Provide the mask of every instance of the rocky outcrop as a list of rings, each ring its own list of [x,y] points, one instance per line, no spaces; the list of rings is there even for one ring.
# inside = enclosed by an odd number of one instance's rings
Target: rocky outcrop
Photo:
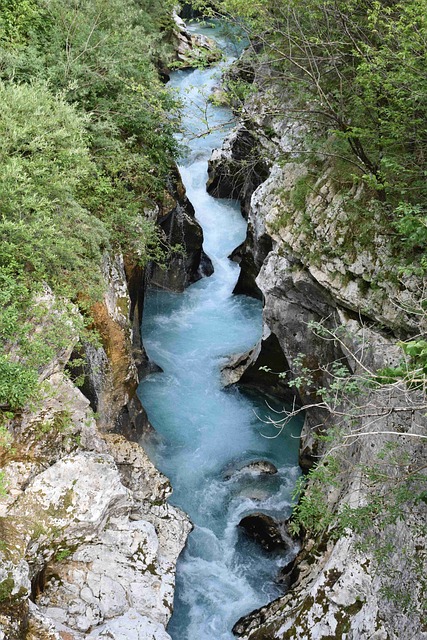
[[[127,441],[120,435],[101,435],[97,429],[87,400],[61,373],[49,379],[57,394],[53,400],[48,393],[37,414],[31,413],[22,423],[23,438],[15,434],[20,449],[10,453],[10,460],[3,466],[8,494],[2,500],[2,558],[1,567],[0,638],[22,639],[24,631],[32,628],[55,629],[54,638],[109,637],[105,631],[109,625],[119,627],[123,616],[130,632],[122,638],[133,638],[141,624],[159,631],[152,638],[167,638],[164,628],[172,611],[175,563],[190,529],[186,516],[165,502],[171,491],[169,483],[153,466],[139,445]],[[44,636],[29,632],[28,638],[39,638]],[[19,617],[21,629],[16,628]],[[62,418],[67,411],[67,422]]]
[[[288,402],[293,402],[296,397],[296,392],[289,387],[289,364],[274,333],[269,331],[255,347],[248,352],[230,357],[227,363],[222,369],[222,382],[224,386],[230,386],[237,383],[242,386],[263,391],[274,395]]]
[[[221,148],[213,150],[209,163],[207,189],[213,196],[236,198],[240,200],[243,215],[248,221],[246,240],[232,253],[231,258],[240,264],[241,270],[233,293],[247,295],[261,299],[262,295],[255,279],[266,257],[273,247],[271,233],[266,229],[265,222],[266,209],[261,213],[253,200],[253,195],[266,181],[276,160],[283,154],[291,154],[301,148],[303,127],[273,116],[268,106],[270,101],[261,91],[252,95],[246,102],[242,119],[224,140]],[[231,69],[228,73],[233,83],[240,81],[259,84],[259,79],[249,57],[244,55]],[[274,85],[267,81],[266,92],[274,90]]]
[[[426,514],[425,504],[421,502],[401,507],[401,515],[394,520],[387,511],[390,500],[396,500],[396,483],[402,471],[386,454],[387,450],[397,451],[406,465],[404,474],[422,467],[426,450],[425,441],[413,436],[425,434],[425,417],[422,408],[426,400],[405,390],[388,388],[367,392],[356,399],[357,412],[343,402],[339,410],[348,416],[348,420],[337,420],[336,416],[322,416],[315,407],[308,411],[302,435],[302,453],[306,460],[318,462],[331,445],[313,438],[313,428],[320,426],[338,429],[341,435],[355,432],[355,436],[341,441],[337,438],[332,445],[338,448],[341,470],[328,490],[324,508],[336,512],[347,508],[359,508],[378,500],[387,515],[379,522],[373,517],[355,533],[348,530],[345,535],[337,535],[327,529],[317,537],[306,536],[302,550],[286,578],[289,590],[285,596],[238,622],[234,630],[239,637],[255,640],[259,638],[309,640],[352,637],[362,640],[376,638],[427,637],[421,626],[423,604],[420,597],[426,561],[424,551],[426,542],[422,527]],[[346,329],[342,347],[352,371],[361,375],[361,366],[355,362],[362,358],[363,366],[371,368],[396,364],[399,357],[398,350],[390,339],[380,335],[346,316],[340,315]],[[381,473],[380,485],[366,483],[363,469],[370,469],[369,474]],[[422,473],[415,486],[401,491],[422,491]],[[286,325],[281,330],[285,349]],[[299,352],[304,351],[304,340],[298,346]],[[286,306],[286,297],[279,307],[283,310]],[[320,364],[326,366],[329,361],[321,359]],[[410,610],[406,608],[405,601],[410,602]]]
[[[42,638],[40,628],[50,638],[109,637],[106,629],[124,625],[129,631],[128,635],[121,631],[123,638],[135,638],[138,629],[145,627],[153,632],[153,638],[168,638],[164,628],[172,611],[175,563],[191,527],[186,516],[165,502],[171,491],[168,481],[154,468],[141,448],[118,435],[101,435],[97,429],[87,400],[63,374],[57,373],[48,379],[56,395],[46,394],[38,412],[25,415],[15,435],[16,446],[3,468],[8,493],[1,500],[2,543],[0,575],[0,637],[9,640],[28,638]]]
[[[106,286],[103,298],[92,307],[91,314],[95,328],[99,335],[101,345],[95,342],[86,342],[77,344],[67,365],[68,370],[73,378],[78,379],[81,390],[90,401],[91,407],[98,417],[98,425],[103,430],[118,430],[130,438],[136,440],[150,427],[146,414],[136,394],[139,379],[145,371],[149,371],[151,367],[141,342],[140,329],[144,283],[143,274],[138,266],[130,264],[125,268],[124,259],[120,254],[114,258],[105,254],[103,264],[103,273]]]
[[[214,150],[208,164],[208,175],[207,190],[212,196],[222,198],[232,198],[241,200],[243,213],[246,218],[250,203],[250,195],[266,178],[268,174],[268,164],[264,156],[258,152],[259,140],[255,132],[243,124],[231,132],[224,141],[223,146],[219,149]]]
[[[187,27],[184,21],[174,12],[173,16],[175,27],[173,34],[175,55],[176,55],[176,66],[179,68],[187,68],[210,65],[220,60],[222,56],[221,52],[214,40],[200,33],[192,33]]]
[[[307,405],[299,458],[304,469],[309,470],[332,450],[339,470],[330,485],[324,482],[324,510],[334,514],[347,509],[362,514],[376,503],[383,506],[374,516],[338,534],[327,525],[318,535],[306,533],[302,550],[284,577],[290,591],[282,598],[237,622],[233,632],[246,640],[319,640],[323,638],[351,638],[363,640],[427,636],[423,623],[422,592],[426,565],[424,519],[427,512],[423,500],[410,502],[414,491],[423,495],[426,482],[423,459],[425,455],[425,398],[403,383],[383,386],[362,385],[354,396],[339,391],[324,398],[325,391],[334,381],[331,373],[337,365],[354,380],[370,377],[371,384],[376,370],[399,365],[403,356],[396,339],[424,332],[425,314],[413,314],[409,310],[420,309],[419,296],[424,284],[418,278],[401,273],[393,257],[392,244],[379,214],[362,218],[366,195],[359,185],[346,192],[331,164],[319,158],[316,167],[307,162],[294,161],[301,130],[282,121],[269,124],[273,146],[263,145],[261,153],[267,154],[268,178],[256,188],[251,184],[232,183],[228,178],[246,167],[245,161],[235,164],[233,149],[240,155],[238,128],[212,160],[211,185],[222,176],[225,190],[241,198],[248,213],[248,234],[245,244],[236,251],[243,270],[241,291],[264,298],[264,338],[252,353],[237,356],[224,368],[225,383],[270,384],[264,368],[281,373],[284,386],[295,381],[297,395],[291,411]],[[252,102],[254,121],[262,126],[262,108]],[[404,485],[413,473],[418,475],[415,484]],[[352,221],[356,213],[365,221],[357,226]],[[386,452],[397,451],[401,463]],[[282,152],[287,161],[276,162]],[[379,473],[382,480],[371,480]]]
[[[287,533],[284,523],[279,522],[274,518],[265,513],[257,512],[245,516],[239,523],[239,527],[244,530],[247,536],[255,541],[259,544],[267,551],[288,551],[293,547],[293,543],[290,537]]]
[[[168,194],[162,206],[157,213],[157,221],[161,228],[164,235],[164,243],[167,249],[167,254],[163,265],[152,264],[148,272],[148,280],[150,285],[173,291],[182,291],[190,284],[213,273],[213,267],[209,258],[202,249],[203,239],[203,231],[195,216],[194,208],[186,195],[185,188],[177,169],[175,174],[171,178]]]
[[[147,426],[145,414],[135,394],[139,373],[132,355],[141,344],[134,339],[129,313],[135,317],[141,310],[135,290],[140,291],[135,281],[131,305],[126,282],[123,258],[119,256],[113,259],[106,256],[103,267],[106,289],[104,297],[93,309],[93,317],[102,345],[83,345],[88,357],[83,369],[75,358],[83,352],[76,333],[70,332],[68,343],[39,373],[43,387],[39,400],[7,425],[9,435],[2,435],[3,446],[1,450],[2,478],[6,491],[0,498],[0,639],[5,640],[60,640],[111,637],[163,640],[169,638],[165,628],[172,611],[175,565],[191,526],[186,516],[166,502],[171,490],[168,480],[156,470],[140,446],[113,432],[119,430],[135,440]],[[70,379],[70,373],[84,373],[83,394]],[[46,307],[62,308],[47,290],[43,302]],[[49,323],[47,315],[41,322]]]
[[[102,637],[111,623],[119,629],[121,624],[132,612],[138,614],[134,619],[134,627],[144,622],[149,627],[163,628],[161,638],[172,610],[175,564],[189,530],[188,519],[177,510],[164,503],[171,490],[168,483],[153,467],[140,447],[117,437],[106,438],[108,455],[93,457],[79,456],[61,461],[61,477],[65,492],[73,485],[73,495],[68,501],[72,503],[74,518],[68,523],[66,540],[62,541],[52,561],[44,571],[44,587],[36,602],[44,614],[55,622],[57,629],[75,632],[75,637]],[[51,488],[57,491],[59,483],[56,469],[52,469]],[[89,521],[85,509],[84,504],[91,505]],[[78,521],[77,533],[73,534],[73,522]],[[85,487],[84,497],[79,495],[79,486]],[[48,485],[45,478],[41,478],[42,486]],[[83,522],[90,532],[82,531]]]
[[[343,469],[337,488],[328,494],[327,505],[332,512],[342,509],[345,503],[357,508],[376,498],[361,483],[361,469],[375,468],[389,446],[396,447],[412,469],[422,468],[423,442],[412,436],[425,433],[425,416],[415,408],[425,402],[404,390],[393,390],[388,387],[374,393],[363,392],[357,401],[357,410],[344,402],[337,412],[349,416],[347,425],[320,406],[317,390],[328,383],[326,373],[334,361],[343,364],[355,375],[363,375],[362,366],[372,371],[385,366],[396,366],[402,356],[393,340],[372,328],[361,324],[360,319],[343,309],[331,290],[326,289],[298,262],[292,263],[277,250],[270,253],[257,279],[265,300],[264,315],[265,329],[275,335],[294,375],[298,375],[303,367],[313,372],[311,382],[300,385],[298,391],[303,404],[315,405],[306,415],[300,450],[301,464],[307,469],[320,460],[328,447],[315,434],[358,427],[357,432],[371,434],[343,441],[340,457]],[[316,539],[307,538],[290,578],[290,591],[285,597],[251,615],[236,626],[235,633],[243,638],[252,639],[263,637],[282,639],[317,640],[324,637],[369,639],[374,638],[426,637],[419,629],[422,607],[420,596],[421,571],[415,565],[425,566],[425,560],[419,559],[417,549],[426,546],[421,524],[425,516],[425,505],[412,506],[395,524],[381,524],[375,530],[376,542],[362,553],[359,548],[370,531],[369,527],[359,534],[328,539],[327,533]],[[328,338],[309,329],[312,321],[322,323],[331,333]],[[406,597],[411,603],[411,614],[405,610],[401,600]],[[392,480],[387,490],[385,481],[380,494],[385,495],[394,488]],[[400,568],[390,577],[389,565],[396,562]],[[341,341],[330,340],[330,335],[339,333]],[[408,439],[397,436],[398,432],[412,434]],[[397,474],[390,463],[389,474]]]

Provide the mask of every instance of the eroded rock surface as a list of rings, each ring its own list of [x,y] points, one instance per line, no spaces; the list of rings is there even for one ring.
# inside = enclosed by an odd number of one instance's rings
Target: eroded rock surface
[[[221,59],[221,53],[214,40],[202,34],[196,33],[192,33],[187,27],[184,21],[174,11],[173,18],[175,23],[174,38],[174,46],[176,54],[176,58],[179,68],[189,68],[201,65],[209,65],[214,63]]]
[[[276,466],[271,462],[267,460],[254,460],[249,462],[236,462],[229,465],[224,469],[223,474],[224,479],[229,479],[246,474],[263,475],[272,475],[277,474],[278,470]]]
[[[164,289],[181,292],[190,284],[213,273],[213,267],[209,257],[203,252],[203,231],[195,216],[194,208],[186,195],[185,189],[178,171],[171,176],[169,188],[169,195],[161,209],[157,213],[157,221],[164,233],[165,245],[171,248],[165,260],[165,265],[161,267],[153,264],[149,270],[149,281],[151,285]]]
[[[3,502],[3,537],[9,544],[9,552],[2,552],[1,572],[3,593],[2,605],[8,602],[14,618],[19,604],[28,608],[28,599],[32,591],[37,607],[32,614],[33,619],[38,614],[59,632],[69,633],[71,638],[108,637],[106,629],[121,628],[114,618],[125,616],[129,634],[125,635],[122,628],[120,638],[143,637],[143,629],[149,629],[153,638],[166,638],[164,628],[172,612],[175,564],[191,527],[185,515],[164,502],[171,492],[169,483],[153,466],[138,444],[129,442],[119,435],[100,435],[90,414],[88,401],[64,378],[63,389],[56,373],[55,384],[61,393],[55,409],[59,410],[62,402],[78,408],[75,413],[70,411],[66,434],[70,441],[70,453],[57,451],[57,460],[43,460],[39,449],[37,463],[12,461],[4,467],[9,494]],[[40,424],[34,416],[27,428],[36,434]],[[0,617],[2,628],[7,629],[12,622]],[[83,449],[82,440],[92,449]],[[135,630],[130,626],[133,619],[135,623]]]
[[[244,530],[247,535],[261,545],[265,550],[270,551],[276,550],[287,551],[293,546],[292,541],[286,531],[284,523],[279,522],[274,518],[264,513],[256,512],[246,516],[239,522],[239,526]]]
[[[176,561],[191,528],[188,517],[165,501],[171,493],[169,481],[156,470],[141,447],[119,434],[105,432],[116,429],[124,409],[130,412],[138,379],[132,355],[133,345],[131,323],[127,315],[130,306],[122,259],[106,259],[105,270],[107,289],[104,299],[96,308],[96,322],[101,334],[103,345],[94,350],[88,366],[101,366],[86,373],[93,384],[94,394],[89,401],[63,371],[76,345],[77,337],[40,372],[43,390],[37,402],[8,424],[11,441],[0,452],[6,492],[0,499],[0,640],[80,640],[87,637],[164,640],[169,637],[164,629],[172,612]],[[99,412],[96,418],[91,405],[95,402]]]
[[[234,357],[222,372],[226,384],[260,380],[259,363],[277,372],[277,351],[281,354],[285,385],[293,377],[298,379],[295,411],[300,404],[309,405],[301,438],[300,461],[305,470],[312,468],[335,443],[341,468],[338,480],[326,488],[325,509],[363,508],[375,499],[381,500],[386,514],[397,482],[409,472],[422,474],[411,491],[422,491],[426,483],[424,466],[426,425],[424,396],[402,385],[363,388],[355,400],[344,400],[333,415],[318,393],[329,385],[331,367],[337,362],[352,376],[365,376],[385,367],[397,367],[403,358],[397,339],[425,330],[425,316],[410,314],[410,309],[419,309],[419,293],[424,288],[420,279],[395,272],[390,241],[378,222],[375,233],[353,228],[351,201],[357,206],[363,201],[363,190],[359,186],[344,196],[333,176],[328,162],[318,163],[316,174],[308,162],[295,162],[291,150],[297,149],[301,130],[282,119],[269,124],[271,145],[261,145],[270,176],[259,185],[226,182],[230,176],[246,169],[245,158],[239,163],[239,153],[247,137],[238,138],[239,126],[211,160],[211,185],[221,181],[226,190],[233,188],[247,211],[249,224],[246,242],[233,255],[241,264],[245,291],[264,298],[263,339],[252,352]],[[304,537],[303,548],[286,574],[288,594],[237,622],[233,632],[246,640],[317,640],[335,638],[362,640],[384,640],[427,637],[423,621],[422,593],[427,565],[425,528],[426,506],[422,500],[403,508],[399,516],[386,522],[372,519],[356,533],[349,530],[337,537],[326,528],[322,534]],[[254,122],[263,127],[262,97],[246,105]],[[375,474],[383,469],[383,481],[373,490],[363,473]],[[395,464],[387,453],[392,449],[403,455],[405,470]],[[335,442],[329,444],[316,436],[337,433]],[[287,161],[276,162],[283,151]],[[273,339],[275,350],[266,348]]]

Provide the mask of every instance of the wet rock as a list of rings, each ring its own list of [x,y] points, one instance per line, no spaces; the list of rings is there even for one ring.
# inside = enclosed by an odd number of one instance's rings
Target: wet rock
[[[278,471],[274,464],[266,460],[256,460],[246,463],[233,463],[226,468],[223,472],[224,479],[227,480],[239,475],[247,473],[263,475],[272,475],[277,473]]]
[[[138,396],[135,394],[133,398],[123,407],[115,422],[114,432],[123,435],[126,439],[134,442],[138,442],[145,435],[154,430],[150,422],[149,422],[147,414]]]
[[[224,142],[221,148],[213,151],[208,164],[208,175],[207,190],[212,196],[220,198],[232,198],[241,200],[243,216],[247,217],[250,205],[250,199],[253,192],[266,178],[268,174],[268,165],[263,158],[258,155],[257,150],[259,142],[255,133],[242,124],[231,132]]]
[[[249,537],[257,542],[267,551],[280,550],[286,551],[291,547],[292,542],[285,530],[283,523],[279,522],[272,517],[264,513],[258,512],[246,516],[240,521],[239,525],[246,533]]]
[[[248,352],[230,357],[228,363],[221,369],[222,382],[225,387],[234,384],[238,384],[245,387],[263,391],[276,396],[291,404],[296,397],[296,393],[288,386],[289,378],[288,374],[289,365],[278,340],[275,334],[270,333],[256,345],[256,347]]]
[[[256,282],[256,278],[262,265],[262,260],[260,264],[255,258],[254,252],[252,248],[253,244],[251,231],[248,228],[246,241],[238,248],[238,253],[233,255],[233,260],[238,262],[241,268],[237,282],[233,290],[233,294],[241,294],[258,299],[262,300],[262,293]],[[271,239],[267,237],[266,244],[266,255],[271,249]],[[237,255],[238,259],[236,260]]]
[[[241,471],[248,471],[266,474],[276,474],[278,470],[277,469],[274,464],[268,461],[264,460],[255,461],[250,463],[244,467]]]
[[[213,266],[211,260],[203,251],[203,231],[195,216],[194,208],[188,199],[178,169],[171,176],[169,187],[169,197],[162,209],[158,212],[157,221],[163,232],[166,246],[170,248],[163,267],[152,264],[148,274],[148,280],[150,285],[169,290],[182,292],[189,285],[213,273]]]
[[[297,556],[294,558],[283,567],[280,570],[277,578],[277,582],[281,584],[287,591],[296,579],[298,574],[298,570],[296,568],[296,560]]]

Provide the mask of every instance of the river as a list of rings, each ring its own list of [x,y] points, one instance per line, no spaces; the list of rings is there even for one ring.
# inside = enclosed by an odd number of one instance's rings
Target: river
[[[139,395],[158,436],[142,443],[158,468],[170,478],[174,491],[171,502],[184,510],[195,525],[178,563],[174,612],[168,630],[173,640],[232,640],[231,629],[239,617],[277,597],[282,592],[275,580],[279,569],[287,560],[283,554],[268,554],[244,536],[237,526],[242,517],[257,510],[285,517],[290,511],[292,489],[299,473],[297,464],[300,424],[296,422],[286,434],[273,439],[276,430],[259,419],[275,415],[269,408],[264,397],[235,389],[223,390],[220,380],[220,368],[229,355],[250,349],[260,338],[262,327],[262,306],[259,301],[232,293],[240,268],[227,257],[245,237],[246,224],[236,201],[212,199],[206,192],[207,162],[212,149],[221,145],[226,128],[220,127],[207,136],[198,136],[206,128],[205,115],[206,98],[218,81],[218,68],[180,71],[172,73],[171,85],[179,91],[184,101],[187,153],[181,162],[180,170],[188,195],[204,231],[204,248],[216,268],[213,275],[194,284],[181,294],[152,290],[147,293],[142,327],[144,344],[150,358],[162,367],[163,372],[150,375],[140,384]],[[266,476],[250,472],[237,473],[228,478],[227,470],[257,459],[267,459],[278,467],[278,474]],[[232,115],[228,108],[209,105],[207,115],[210,128],[231,120]]]

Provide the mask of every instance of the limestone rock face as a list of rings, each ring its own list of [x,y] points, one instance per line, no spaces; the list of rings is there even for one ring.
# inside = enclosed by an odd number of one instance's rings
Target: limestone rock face
[[[106,623],[87,636],[88,639],[103,638],[119,640],[129,640],[130,637],[133,640],[170,640],[170,636],[165,631],[162,625],[156,623],[144,616],[140,615],[137,611],[130,609],[127,613]]]
[[[275,245],[293,263],[300,263],[309,273],[315,282],[326,290],[338,305],[383,324],[397,333],[417,331],[420,317],[407,312],[406,309],[417,309],[417,297],[423,285],[419,279],[399,273],[397,267],[393,267],[392,247],[378,219],[376,232],[371,231],[369,239],[362,239],[363,230],[357,231],[353,226],[348,198],[352,198],[353,206],[362,206],[363,191],[359,186],[346,196],[335,186],[328,167],[316,177],[311,174],[307,165],[289,162],[282,167],[275,164],[269,177],[253,195],[253,215],[263,222]]]
[[[6,476],[16,487],[3,508],[8,527],[5,537],[13,535],[15,554],[10,560],[2,553],[0,577],[4,589],[9,588],[7,599],[15,618],[19,601],[28,608],[28,597],[32,593],[38,607],[32,609],[30,629],[45,629],[46,638],[57,638],[56,633],[69,634],[71,638],[106,637],[114,629],[121,629],[119,638],[147,637],[158,639],[168,638],[164,628],[172,612],[175,564],[191,527],[185,515],[164,502],[171,491],[169,483],[154,467],[138,444],[129,442],[118,434],[92,440],[99,450],[85,451],[79,447],[46,468],[18,467],[13,462],[5,468]],[[11,630],[12,623],[0,617],[1,628]],[[17,470],[25,472],[21,486],[16,482]],[[123,618],[123,625],[115,620]]]
[[[221,53],[215,41],[202,34],[192,33],[187,27],[184,21],[174,12],[173,17],[175,25],[174,34],[174,45],[176,56],[176,60],[180,68],[188,68],[195,67],[199,65],[207,65],[212,64],[221,59]]]
[[[399,477],[420,471],[419,482],[409,491],[422,491],[426,484],[424,465],[426,446],[425,398],[414,390],[397,384],[380,388],[367,385],[353,398],[344,399],[333,415],[318,393],[329,385],[332,363],[338,363],[356,378],[385,367],[397,367],[403,358],[396,339],[425,331],[425,318],[407,311],[419,308],[419,294],[425,283],[395,271],[390,243],[378,219],[374,233],[354,228],[351,222],[353,207],[362,207],[364,194],[361,186],[344,195],[333,178],[330,164],[319,162],[316,173],[308,163],[295,161],[294,150],[298,148],[298,127],[289,127],[284,120],[269,123],[271,145],[260,145],[269,174],[259,185],[234,183],[235,195],[240,197],[249,219],[247,239],[232,255],[242,265],[241,290],[263,298],[263,339],[252,352],[233,357],[223,371],[225,384],[261,382],[259,365],[289,373],[282,382],[298,379],[294,407],[308,405],[301,439],[300,464],[307,471],[332,447],[336,446],[341,466],[339,481],[325,489],[325,509],[363,508],[379,496],[387,514]],[[422,621],[422,593],[426,568],[425,501],[402,507],[399,517],[377,522],[374,517],[360,532],[333,536],[329,529],[312,538],[306,534],[301,551],[285,576],[290,590],[285,596],[243,618],[235,625],[234,634],[246,640],[319,640],[333,637],[360,640],[383,640],[427,637]],[[246,120],[213,156],[211,167],[211,185],[222,182],[226,189],[228,177],[239,173],[251,159],[239,153],[239,131],[247,128]],[[263,108],[257,102],[246,104],[254,123],[264,126]],[[406,471],[391,461],[386,451],[400,451]],[[371,474],[385,472],[381,483],[368,483],[361,470]],[[331,445],[316,436],[337,433]],[[277,162],[278,155],[285,150],[287,162]]]
[[[247,640],[263,637],[280,640],[318,640],[331,637],[350,637],[365,640],[376,638],[427,637],[419,625],[422,607],[420,598],[421,572],[415,565],[426,568],[426,559],[420,557],[416,549],[425,547],[426,541],[422,526],[426,513],[425,503],[407,510],[402,520],[375,529],[375,545],[364,551],[359,550],[360,538],[350,534],[337,539],[306,539],[289,577],[290,589],[286,596],[239,621],[233,632]],[[342,362],[356,375],[363,373],[362,366],[372,371],[385,366],[396,366],[403,357],[395,339],[360,321],[349,309],[363,308],[360,296],[351,301],[351,295],[345,289],[339,292],[291,250],[291,237],[286,242],[272,231],[273,249],[267,257],[256,280],[264,298],[264,336],[274,335],[294,375],[299,375],[301,364],[316,372],[313,382],[299,385],[298,394],[303,404],[315,404],[307,413],[301,439],[300,457],[302,466],[308,469],[321,458],[327,447],[315,437],[316,432],[337,426],[327,411],[318,406],[316,390],[327,382],[326,371],[333,362]],[[410,468],[419,468],[425,453],[425,441],[412,437],[426,432],[425,414],[417,408],[425,405],[424,398],[406,390],[386,389],[366,392],[358,399],[357,430],[371,435],[350,439],[341,456],[346,473],[337,489],[330,488],[327,500],[332,511],[347,504],[355,508],[370,501],[370,491],[361,482],[360,468],[375,468],[388,446],[396,447],[411,462]],[[390,327],[406,330],[410,325],[411,319],[397,313],[392,304],[383,306],[372,298],[372,305],[378,304]],[[320,323],[333,334],[342,336],[342,340],[327,340],[309,327],[312,322]],[[273,190],[266,186],[265,221],[278,215],[280,210],[274,211],[274,199],[269,198]],[[374,549],[389,549],[387,557],[380,562]],[[411,601],[411,613],[405,610],[402,597]],[[341,411],[351,413],[351,409],[343,404]],[[392,477],[397,467],[388,466]],[[388,593],[400,593],[394,600]],[[397,433],[412,434],[407,439]],[[256,202],[262,206],[262,198]]]
[[[250,195],[254,190],[268,175],[268,165],[262,157],[258,157],[256,150],[259,141],[254,132],[248,129],[244,124],[232,130],[225,139],[222,147],[213,151],[208,164],[208,176],[207,189],[209,193],[215,197],[240,199],[242,203],[243,213],[246,218],[250,204],[246,194]]]
[[[113,256],[105,255],[103,265],[103,270],[106,288],[103,300],[93,306],[92,311],[95,326],[101,337],[102,346],[84,345],[84,353],[77,353],[77,357],[84,356],[86,363],[82,369],[73,370],[74,374],[84,374],[83,392],[90,400],[92,409],[98,414],[98,425],[103,430],[119,430],[134,439],[141,437],[143,431],[149,428],[147,417],[136,395],[139,377],[143,364],[148,362],[140,340],[140,328],[134,320],[138,291],[135,283],[131,291],[136,303],[131,302],[124,259],[121,255]],[[129,266],[128,273],[130,279],[133,271]],[[142,278],[141,273],[136,274]]]

